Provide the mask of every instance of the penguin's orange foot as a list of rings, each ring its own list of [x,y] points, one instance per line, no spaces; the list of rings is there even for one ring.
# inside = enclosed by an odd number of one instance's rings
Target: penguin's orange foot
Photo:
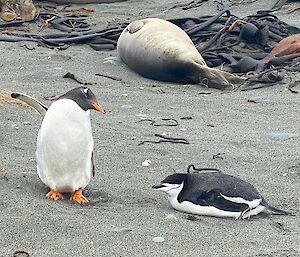
[[[55,201],[62,199],[63,199],[63,195],[59,192],[51,189],[46,195],[46,197]]]
[[[70,200],[78,203],[79,204],[88,204],[89,201],[88,200],[82,193],[82,189],[77,189],[79,190],[75,190],[72,194],[70,198]]]

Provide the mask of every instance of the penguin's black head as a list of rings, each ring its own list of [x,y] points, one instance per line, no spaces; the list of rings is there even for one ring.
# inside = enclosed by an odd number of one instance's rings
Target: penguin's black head
[[[187,180],[187,175],[189,174],[176,173],[171,175],[170,175],[160,182],[161,183],[157,185],[153,185],[152,187],[154,190],[158,190],[167,192],[168,194],[172,191],[176,191],[173,189],[177,189],[180,188],[183,183]]]
[[[97,102],[97,100],[93,92],[87,87],[78,87],[69,91],[63,95],[58,98],[61,99],[69,99],[74,101],[85,111],[92,109],[96,110],[102,113],[105,113],[105,111]]]

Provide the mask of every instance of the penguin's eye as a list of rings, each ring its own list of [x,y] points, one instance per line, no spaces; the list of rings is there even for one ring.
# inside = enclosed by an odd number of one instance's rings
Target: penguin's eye
[[[83,91],[86,95],[88,92],[88,88],[85,87],[83,90]]]

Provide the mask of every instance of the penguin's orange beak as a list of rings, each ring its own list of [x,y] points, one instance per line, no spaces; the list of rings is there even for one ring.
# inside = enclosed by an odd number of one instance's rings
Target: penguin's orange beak
[[[105,111],[97,102],[93,102],[92,105],[94,108],[96,110],[102,113],[105,113]]]

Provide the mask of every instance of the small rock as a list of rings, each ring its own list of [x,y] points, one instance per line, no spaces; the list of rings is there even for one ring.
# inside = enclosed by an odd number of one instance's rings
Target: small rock
[[[165,219],[170,220],[178,220],[178,219],[175,215],[171,214],[168,214]]]
[[[152,241],[153,239],[153,242],[160,243],[165,241],[166,240],[162,237],[153,237]]]
[[[120,107],[127,109],[133,108],[133,106],[129,105],[125,105],[127,104],[123,105]]]
[[[142,166],[146,167],[150,166],[151,162],[150,160],[144,160],[146,161],[142,162]]]

